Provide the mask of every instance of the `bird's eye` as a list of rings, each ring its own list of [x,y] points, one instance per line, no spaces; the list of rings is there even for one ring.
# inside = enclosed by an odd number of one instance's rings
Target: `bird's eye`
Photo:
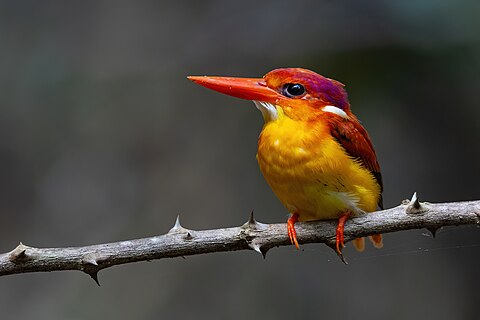
[[[300,96],[304,94],[305,92],[305,88],[302,84],[296,83],[288,83],[283,86],[282,93],[284,95],[291,98]]]

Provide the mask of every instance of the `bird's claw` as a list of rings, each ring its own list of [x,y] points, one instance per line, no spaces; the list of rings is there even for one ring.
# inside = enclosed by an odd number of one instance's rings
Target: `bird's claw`
[[[338,255],[342,256],[342,250],[345,246],[344,242],[344,238],[343,227],[342,230],[338,230],[338,228],[337,227],[336,238],[336,251]]]
[[[344,227],[345,223],[350,216],[350,213],[346,213],[341,216],[338,220],[338,224],[336,230],[336,251],[339,256],[342,256],[342,250],[345,246],[344,239]]]
[[[294,224],[298,221],[298,215],[299,214],[295,213],[288,219],[287,224],[288,236],[293,246],[294,244],[296,248],[299,249],[299,244],[296,236],[296,232]]]

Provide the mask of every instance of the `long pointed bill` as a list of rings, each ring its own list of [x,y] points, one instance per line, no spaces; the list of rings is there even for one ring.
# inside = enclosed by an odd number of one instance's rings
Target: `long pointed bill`
[[[188,79],[207,88],[235,97],[248,100],[266,102],[276,104],[281,97],[281,95],[267,86],[265,80],[262,78],[246,78],[224,77],[200,76],[189,76]]]

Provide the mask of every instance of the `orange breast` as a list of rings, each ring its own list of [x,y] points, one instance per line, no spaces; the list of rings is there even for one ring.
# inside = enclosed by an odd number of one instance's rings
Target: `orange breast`
[[[297,121],[285,116],[281,116],[277,119],[266,123],[259,138],[257,158],[261,170],[266,180],[276,195],[291,213],[298,213],[301,221],[337,218],[348,210],[357,213],[374,211],[380,194],[380,188],[369,171],[348,156],[345,151],[330,135],[326,126],[319,122]]]

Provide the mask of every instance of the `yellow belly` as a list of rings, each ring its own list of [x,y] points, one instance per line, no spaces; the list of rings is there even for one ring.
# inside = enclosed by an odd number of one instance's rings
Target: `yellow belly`
[[[287,117],[283,117],[266,123],[259,138],[257,158],[261,170],[266,180],[279,199],[291,213],[298,213],[300,221],[331,219],[337,218],[347,211],[352,211],[355,215],[364,212],[375,211],[380,193],[380,188],[370,172],[347,155],[345,151],[330,135],[325,127],[318,123],[295,121]]]

